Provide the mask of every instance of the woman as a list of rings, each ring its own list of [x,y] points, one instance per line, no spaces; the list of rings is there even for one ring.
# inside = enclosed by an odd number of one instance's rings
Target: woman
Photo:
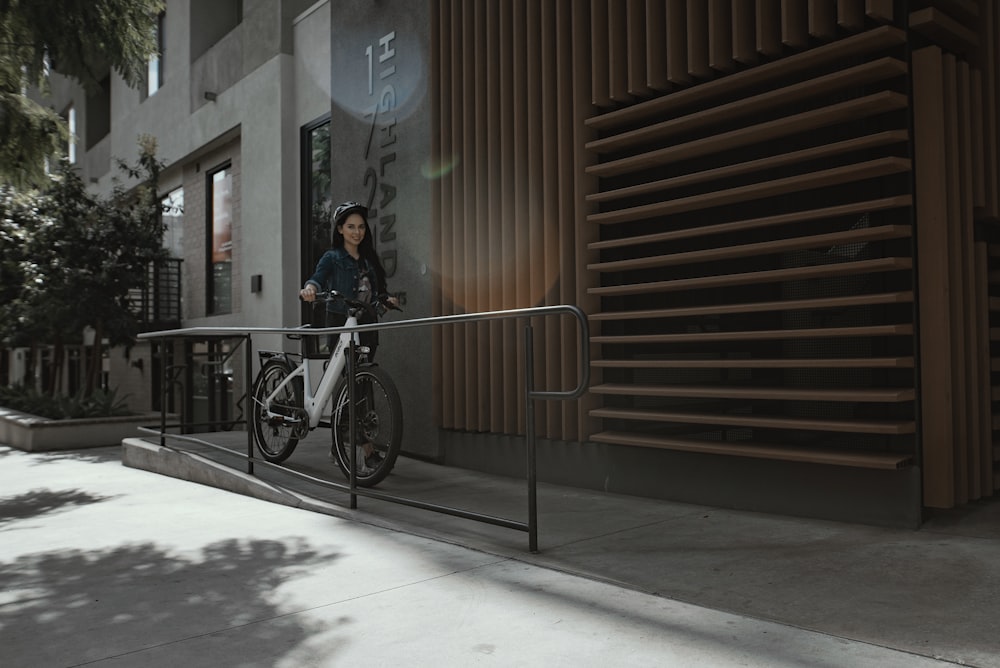
[[[334,230],[333,247],[321,257],[313,274],[300,291],[300,297],[307,302],[313,302],[318,290],[334,290],[348,298],[372,304],[374,297],[386,292],[386,274],[376,253],[372,239],[368,234],[367,221],[368,209],[355,201],[341,203],[335,210],[333,216]],[[348,309],[342,301],[327,301],[327,327],[344,326]],[[372,443],[363,443],[360,452],[365,467],[375,468],[383,456],[373,449]],[[370,347],[369,360],[373,359],[378,341],[378,332],[361,332],[361,344]],[[359,323],[374,322],[376,317],[372,307],[359,319]],[[396,297],[389,297],[388,301],[394,306],[399,306]],[[331,347],[336,337],[330,336]],[[331,450],[331,459],[336,454]]]
[[[370,303],[374,301],[375,296],[386,292],[386,274],[377,254],[367,226],[368,209],[360,203],[349,201],[336,206],[333,216],[334,232],[332,249],[324,253],[317,265],[314,273],[306,282],[299,295],[305,302],[313,302],[318,290],[334,290],[348,298]],[[346,320],[347,307],[342,301],[328,301],[326,327],[342,327]],[[373,359],[378,340],[378,332],[365,332],[361,334],[362,343],[371,349],[369,359]],[[358,319],[361,323],[375,321],[373,311]],[[388,301],[394,306],[399,305],[396,297],[389,297]]]

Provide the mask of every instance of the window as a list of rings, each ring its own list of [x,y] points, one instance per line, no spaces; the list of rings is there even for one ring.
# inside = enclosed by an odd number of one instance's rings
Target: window
[[[303,179],[301,186],[301,266],[302,280],[311,275],[319,259],[332,245],[331,206],[331,164],[330,115],[325,116],[303,127],[301,131],[301,154]],[[304,301],[302,307],[302,322],[309,322],[314,312]]]
[[[214,0],[210,2],[191,2],[189,23],[190,29],[190,59],[192,63],[202,56],[215,44],[240,24],[243,20],[243,0]]]
[[[182,187],[170,192],[161,199],[162,213],[162,219],[164,226],[164,233],[163,246],[169,253],[171,258],[183,258],[183,236],[184,192]]]
[[[63,117],[67,125],[70,136],[66,148],[66,155],[70,163],[74,165],[77,161],[76,148],[76,136],[77,130],[76,111],[72,103],[64,112]]]
[[[111,75],[105,77],[95,89],[87,95],[85,110],[85,147],[88,151],[109,134],[111,127]]]
[[[330,121],[328,115],[324,119],[303,128],[302,140],[303,160],[303,214],[302,219],[304,226],[302,237],[304,245],[303,268],[304,278],[311,274],[316,263],[325,251],[332,246],[331,208],[331,164]]]
[[[210,315],[228,314],[232,312],[232,199],[232,177],[230,165],[227,164],[207,174],[207,200],[208,220],[207,259],[208,265],[207,282],[207,310]]]
[[[147,96],[151,96],[159,90],[163,85],[165,81],[164,55],[166,46],[165,33],[165,13],[161,12],[157,18],[155,29],[155,36],[157,47],[157,52],[150,59],[148,63],[147,74],[147,83],[146,92]]]

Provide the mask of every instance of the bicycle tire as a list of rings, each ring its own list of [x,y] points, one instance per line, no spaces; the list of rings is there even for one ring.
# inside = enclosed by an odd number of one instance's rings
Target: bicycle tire
[[[265,363],[254,382],[253,391],[253,427],[255,440],[258,450],[265,460],[275,463],[283,462],[293,453],[298,443],[298,438],[294,436],[295,430],[294,424],[269,417],[263,401],[292,371],[284,361],[272,360]],[[274,400],[275,404],[301,413],[303,405],[303,386],[301,378],[294,378]]]
[[[371,487],[382,481],[393,469],[401,447],[402,435],[402,407],[398,392],[388,373],[379,367],[372,365],[357,370],[355,396],[358,419],[357,431],[363,444],[372,446],[371,451],[378,456],[374,457],[365,452],[364,445],[358,448],[356,453],[358,464],[356,481],[358,486]],[[348,386],[345,378],[340,380],[333,394],[335,399],[331,416],[331,426],[334,457],[343,474],[349,479],[351,462],[349,441],[350,437]]]

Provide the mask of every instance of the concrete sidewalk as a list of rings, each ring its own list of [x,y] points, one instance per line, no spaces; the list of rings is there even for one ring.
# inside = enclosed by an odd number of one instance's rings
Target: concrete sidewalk
[[[521,533],[367,499],[351,512],[342,494],[283,480],[277,472],[252,480],[206,459],[139,446],[149,456],[173,462],[176,474],[208,469],[241,482],[252,495],[283,495],[324,512],[311,512],[120,465],[122,448],[39,454],[0,448],[0,664],[6,668],[50,666],[409,666],[520,665],[583,666],[922,666],[949,665],[1000,666],[996,629],[997,539],[931,531],[899,532],[727,512],[541,485],[541,554],[529,554]],[[523,483],[403,459],[384,487],[393,491],[467,503],[506,516],[523,504]],[[957,597],[966,607],[963,618],[982,617],[981,623],[925,634]],[[331,472],[313,448],[301,447],[290,463]],[[897,586],[869,593],[857,574],[870,571]],[[904,555],[921,552],[925,567],[916,571]],[[968,579],[983,589],[954,594]],[[767,621],[813,611],[803,620]],[[809,631],[824,625],[856,632]]]

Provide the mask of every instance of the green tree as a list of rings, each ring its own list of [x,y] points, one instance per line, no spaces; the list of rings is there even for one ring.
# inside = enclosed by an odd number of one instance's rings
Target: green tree
[[[155,28],[157,15],[164,8],[163,0],[0,0],[0,181],[20,186],[44,184],[44,160],[56,154],[68,138],[68,131],[59,114],[26,96],[26,90],[47,91],[50,69],[78,81],[92,91],[112,68],[132,87],[143,82],[147,60],[156,52]]]
[[[58,319],[54,317],[54,311],[48,308],[53,302],[45,298],[45,289],[51,281],[51,268],[58,268],[57,245],[51,244],[58,224],[51,214],[55,207],[48,191],[42,192],[32,190],[20,192],[9,186],[2,186],[0,201],[0,311],[0,334],[4,347],[35,347],[41,340],[49,343],[62,340]],[[89,210],[87,203],[81,203],[78,209]],[[45,379],[45,386],[50,385],[53,379]],[[62,346],[57,344],[57,350],[61,352]]]
[[[95,330],[95,343],[86,362],[85,394],[89,395],[96,386],[103,353],[102,341],[106,339],[111,346],[133,345],[138,325],[129,303],[129,292],[146,284],[149,264],[164,259],[162,214],[156,186],[162,164],[155,158],[155,142],[149,137],[140,138],[140,154],[136,165],[118,164],[130,182],[139,181],[139,185],[128,189],[119,182],[105,199],[89,193],[76,171],[64,160],[44,191],[20,195],[8,187],[0,191],[0,215],[0,270],[5,281],[0,296],[0,338],[12,346],[42,343],[53,345],[53,374],[61,370],[64,344],[80,342],[85,327]],[[50,392],[59,386],[57,375],[44,379],[43,389]]]
[[[0,185],[0,338],[7,345],[27,345],[32,341],[33,334],[23,321],[25,306],[23,299],[29,274],[33,272],[33,241],[38,231],[43,229],[50,222],[42,212],[42,198],[37,192],[22,193],[9,186]]]

